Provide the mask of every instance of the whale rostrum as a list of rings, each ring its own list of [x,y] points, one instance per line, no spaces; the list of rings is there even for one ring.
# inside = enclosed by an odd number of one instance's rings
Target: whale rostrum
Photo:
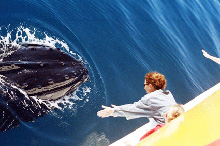
[[[46,113],[50,110],[43,101],[39,103],[37,99],[44,100],[48,100],[48,102],[52,100],[56,100],[72,93],[84,82],[88,81],[89,75],[87,68],[83,62],[74,58],[66,52],[62,51],[58,48],[53,48],[48,46],[36,44],[23,44],[19,46],[10,46],[10,49],[13,50],[10,54],[3,58],[0,64],[0,109],[0,115],[1,119],[0,124],[0,131],[5,131],[12,128],[17,126],[23,122],[34,121],[38,117]],[[35,99],[32,97],[37,97]]]

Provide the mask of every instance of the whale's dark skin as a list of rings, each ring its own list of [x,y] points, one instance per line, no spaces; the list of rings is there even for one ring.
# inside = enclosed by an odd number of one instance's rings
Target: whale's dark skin
[[[41,116],[46,113],[51,109],[47,107],[45,102],[39,102],[41,98],[45,101],[49,102],[52,100],[56,100],[72,93],[84,82],[88,81],[89,74],[86,68],[84,63],[74,58],[73,57],[57,48],[35,44],[24,44],[18,47],[11,47],[12,52],[9,56],[4,57],[0,63],[0,127],[0,131],[5,131],[13,128],[24,122],[34,121],[37,117]],[[36,97],[36,99],[32,97]]]

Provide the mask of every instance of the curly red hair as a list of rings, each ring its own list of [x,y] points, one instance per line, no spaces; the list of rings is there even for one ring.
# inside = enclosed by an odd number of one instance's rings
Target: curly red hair
[[[151,84],[156,90],[163,89],[165,89],[167,84],[166,85],[166,80],[164,75],[160,73],[156,72],[150,72],[152,73],[147,73],[145,76],[146,83],[147,85]]]

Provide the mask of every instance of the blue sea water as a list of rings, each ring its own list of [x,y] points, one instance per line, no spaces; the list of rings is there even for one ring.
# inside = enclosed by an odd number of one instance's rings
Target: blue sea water
[[[66,0],[62,1],[54,0],[0,0],[0,37],[2,40],[9,39],[13,40],[17,39],[19,35],[24,38],[27,33],[26,29],[30,31],[29,38],[17,40],[23,42],[27,42],[36,39],[42,41],[50,39],[63,46],[65,51],[75,53],[85,62],[90,74],[90,81],[82,85],[76,93],[70,106],[64,104],[61,110],[55,110],[31,123],[23,123],[18,127],[0,134],[1,146],[105,146],[119,139],[147,122],[147,118],[142,118],[128,121],[124,118],[108,118],[102,119],[96,116],[97,111],[101,109],[101,105],[109,105],[113,104],[118,105],[132,103],[139,100],[145,93],[143,86],[145,73],[152,71],[157,71],[164,74],[167,78],[168,84],[167,88],[172,92],[177,102],[184,104],[211,87],[220,81],[220,76],[219,72],[220,66],[212,61],[205,58],[200,50],[204,49],[213,56],[220,57],[220,2],[216,0],[204,1],[206,0],[147,0],[119,0],[115,1],[111,0],[100,1],[96,0]],[[89,89],[88,93],[85,89]]]

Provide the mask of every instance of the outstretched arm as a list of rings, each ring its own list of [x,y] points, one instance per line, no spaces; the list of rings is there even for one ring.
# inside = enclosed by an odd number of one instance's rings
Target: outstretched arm
[[[111,117],[109,116],[118,117],[126,117],[126,119],[130,119],[143,117],[147,117],[156,112],[153,110],[151,110],[151,107],[152,106],[143,104],[141,100],[139,100],[139,101],[132,104],[127,104],[119,106],[111,105],[113,107],[109,107],[102,105],[103,110],[101,110],[97,112],[97,116],[101,117],[102,118]]]
[[[202,50],[203,54],[206,58],[210,59],[219,64],[220,64],[220,58],[215,57],[210,55],[204,50]]]
[[[145,103],[144,104],[142,100],[139,100],[139,101],[132,104],[127,104],[119,106],[111,105],[113,107],[102,106],[103,110],[101,110],[97,112],[97,116],[103,118],[111,116],[116,117],[126,117],[127,120],[130,119],[138,118],[143,117],[148,117],[152,115],[155,115],[155,110],[152,110],[150,103]],[[149,101],[148,100],[144,100],[144,101],[145,102]]]

